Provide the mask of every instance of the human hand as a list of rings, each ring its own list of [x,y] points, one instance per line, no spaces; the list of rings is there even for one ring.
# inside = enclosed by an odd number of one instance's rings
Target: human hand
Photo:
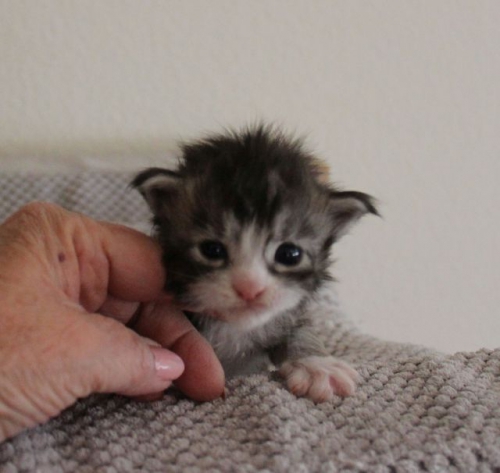
[[[162,292],[165,277],[158,245],[145,235],[122,226],[99,222],[51,204],[34,203],[22,208],[0,226],[0,441],[55,416],[78,399],[93,393],[117,393],[130,396],[156,397],[176,379],[176,387],[195,400],[210,400],[222,395],[224,388],[224,373],[212,349],[181,312],[171,307]],[[133,321],[133,330],[124,325]]]

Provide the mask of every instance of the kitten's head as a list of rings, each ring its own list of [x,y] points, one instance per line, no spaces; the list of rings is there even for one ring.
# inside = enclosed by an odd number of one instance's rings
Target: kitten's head
[[[269,128],[260,127],[239,133],[230,133],[208,138],[182,147],[182,157],[177,170],[153,168],[141,172],[132,183],[142,194],[153,211],[158,240],[163,248],[167,277],[167,289],[184,309],[247,327],[257,326],[296,306],[311,295],[328,277],[330,247],[361,217],[368,212],[377,214],[370,196],[359,192],[341,192],[324,183],[315,159],[305,151],[299,142]]]

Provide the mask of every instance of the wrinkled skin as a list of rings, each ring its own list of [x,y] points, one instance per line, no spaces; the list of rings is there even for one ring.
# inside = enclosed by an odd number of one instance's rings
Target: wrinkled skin
[[[147,236],[122,226],[100,222],[47,203],[33,203],[22,208],[0,226],[0,441],[55,416],[78,399],[93,393],[114,393],[154,400],[174,381],[177,387],[191,398],[202,401],[220,397],[224,390],[224,373],[212,349],[179,310],[172,307],[162,293],[165,277],[161,262],[161,249]]]

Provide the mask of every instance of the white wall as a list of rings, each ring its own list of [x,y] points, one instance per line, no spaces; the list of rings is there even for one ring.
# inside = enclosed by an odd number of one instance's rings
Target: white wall
[[[385,338],[426,344],[447,351],[500,346],[500,215],[500,2],[493,0],[381,0],[377,1],[295,0],[138,0],[0,0],[0,156],[2,169],[64,169],[77,163],[112,168],[136,168],[158,161],[156,157],[174,149],[175,140],[225,126],[243,124],[262,118],[283,123],[288,128],[309,134],[309,144],[330,161],[334,180],[379,197],[384,220],[369,218],[339,245],[337,270],[344,305],[365,330]]]

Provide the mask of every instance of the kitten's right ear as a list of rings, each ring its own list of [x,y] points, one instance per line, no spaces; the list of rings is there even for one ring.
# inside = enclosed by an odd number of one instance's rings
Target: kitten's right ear
[[[173,171],[161,168],[148,168],[137,175],[131,183],[131,186],[137,189],[142,195],[155,215],[159,214],[165,206],[177,192],[178,186],[181,178],[179,174]]]

